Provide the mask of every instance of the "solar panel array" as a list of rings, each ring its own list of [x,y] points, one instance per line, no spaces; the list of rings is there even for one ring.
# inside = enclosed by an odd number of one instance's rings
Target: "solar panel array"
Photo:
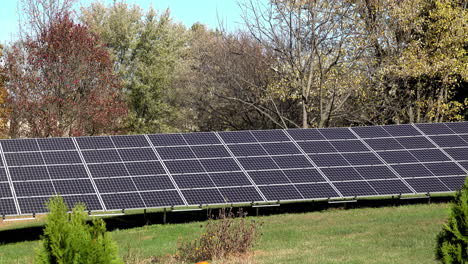
[[[17,215],[46,212],[45,203],[52,195],[60,194],[70,206],[77,202],[84,202],[91,211],[154,208],[185,206],[275,202],[390,195],[452,192],[460,188],[468,172],[468,122],[341,128],[271,130],[116,136],[0,140],[0,215]]]

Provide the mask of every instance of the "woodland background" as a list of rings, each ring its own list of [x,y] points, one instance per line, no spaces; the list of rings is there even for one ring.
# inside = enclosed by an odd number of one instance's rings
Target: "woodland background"
[[[118,0],[108,6],[98,1],[74,11],[77,0],[21,0],[22,29],[19,39],[0,48],[0,135],[5,138],[67,136],[284,128],[397,124],[413,122],[436,122],[468,120],[468,33],[467,0],[274,0],[258,2],[254,0],[239,0],[243,13],[244,30],[229,32],[220,27],[214,30],[197,23],[188,28],[174,21],[169,10],[147,10]]]

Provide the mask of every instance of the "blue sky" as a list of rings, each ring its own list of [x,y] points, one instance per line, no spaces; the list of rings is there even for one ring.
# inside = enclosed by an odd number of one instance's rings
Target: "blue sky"
[[[200,22],[214,29],[218,26],[218,16],[229,31],[242,26],[241,11],[237,4],[237,0],[138,0],[127,0],[127,4],[137,4],[146,9],[151,5],[157,10],[162,10],[169,7],[173,18],[177,21],[181,22],[188,27],[196,22]],[[0,10],[0,43],[6,44],[17,39],[18,23],[18,17],[17,10],[18,0],[7,0],[2,2]],[[86,6],[93,2],[92,0],[81,0],[78,4]],[[105,0],[106,3],[112,3],[112,0]]]

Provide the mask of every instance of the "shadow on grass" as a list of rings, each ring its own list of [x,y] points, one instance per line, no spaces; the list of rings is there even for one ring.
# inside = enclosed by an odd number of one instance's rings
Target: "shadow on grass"
[[[241,208],[250,216],[263,215],[263,216],[279,214],[294,213],[301,213],[319,211],[330,209],[342,209],[344,210],[356,208],[371,208],[429,203],[446,203],[452,200],[454,196],[443,196],[439,197],[431,197],[430,200],[422,198],[405,200],[397,199],[392,199],[360,200],[350,203],[329,203],[325,201],[282,204],[281,206],[256,208],[248,207]],[[132,214],[106,218],[104,219],[109,231],[139,227],[150,224],[164,224],[164,215],[161,211],[156,213],[138,214]],[[39,240],[42,233],[42,226],[27,227],[0,231],[0,244],[5,244],[26,241]],[[167,211],[166,216],[166,223],[172,224],[205,221],[211,216],[217,215],[220,209],[206,209],[198,211],[174,212]]]

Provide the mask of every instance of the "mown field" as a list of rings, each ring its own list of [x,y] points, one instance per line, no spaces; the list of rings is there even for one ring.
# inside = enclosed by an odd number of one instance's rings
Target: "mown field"
[[[434,247],[435,237],[448,215],[448,204],[424,204],[393,207],[349,209],[349,210],[333,209],[317,212],[294,214],[284,214],[250,218],[263,223],[261,237],[250,260],[255,263],[379,263],[436,263],[434,256]],[[174,253],[177,245],[177,240],[187,240],[195,238],[202,230],[203,222],[196,222],[185,224],[153,225],[130,229],[113,231],[112,236],[117,241],[122,255],[128,254],[129,250],[133,254],[137,254],[142,258],[149,258],[153,256],[162,256]],[[0,245],[0,263],[32,263],[35,248],[39,245],[38,240]]]

